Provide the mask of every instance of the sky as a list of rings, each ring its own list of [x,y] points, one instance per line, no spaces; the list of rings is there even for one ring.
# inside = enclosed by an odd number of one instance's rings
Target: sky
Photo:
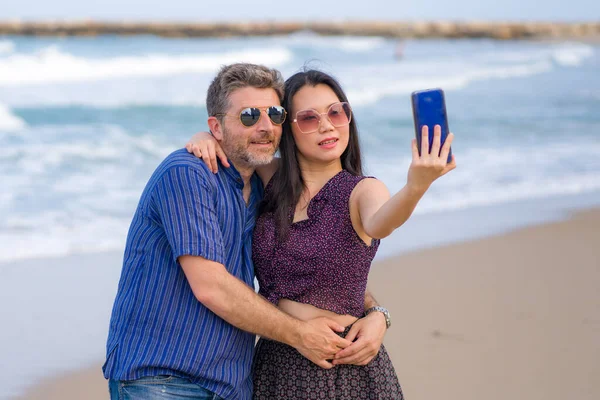
[[[1,0],[0,5],[0,20],[69,20],[76,19],[121,20],[186,21],[192,22],[227,21],[317,20],[321,21],[336,20],[503,20],[531,21],[535,20],[576,22],[581,21],[600,21],[600,0],[412,0],[337,0],[333,1],[313,0],[296,1],[278,0],[228,0],[107,0],[92,2],[77,0]]]

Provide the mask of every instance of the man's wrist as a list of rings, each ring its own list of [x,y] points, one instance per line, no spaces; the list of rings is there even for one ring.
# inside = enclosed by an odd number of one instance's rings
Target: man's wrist
[[[285,340],[281,341],[284,343],[288,344],[288,345],[297,349],[303,345],[304,340],[304,336],[306,333],[307,325],[308,325],[305,321],[295,320],[295,318],[291,325],[295,327],[287,331],[287,335],[284,336]]]
[[[373,312],[378,312],[382,313],[385,319],[386,324],[386,328],[389,328],[391,325],[391,317],[389,312],[386,308],[379,306],[375,306],[370,308],[365,311],[364,316],[366,316]]]

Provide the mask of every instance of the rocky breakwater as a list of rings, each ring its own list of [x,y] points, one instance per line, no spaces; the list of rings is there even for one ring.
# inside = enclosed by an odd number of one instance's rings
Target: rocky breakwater
[[[304,31],[310,31],[323,35],[345,35],[376,36],[398,38],[489,38],[502,40],[548,38],[586,39],[600,37],[600,21],[583,23],[521,22],[387,22],[354,22],[314,23],[292,22],[285,23],[269,22],[235,23],[193,23],[109,22],[90,21],[68,22],[44,22],[0,21],[0,35],[58,36],[139,35],[155,35],[163,37],[213,37],[281,35]]]

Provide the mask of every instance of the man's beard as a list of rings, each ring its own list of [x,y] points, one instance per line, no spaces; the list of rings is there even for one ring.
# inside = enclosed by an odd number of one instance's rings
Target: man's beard
[[[231,135],[228,129],[224,128],[222,145],[229,159],[233,161],[240,161],[245,164],[252,167],[256,167],[269,164],[273,159],[279,143],[276,139],[275,135],[266,133],[260,136],[245,140],[242,138],[236,138]],[[250,151],[249,149],[251,141],[260,141],[262,140],[270,140],[273,147],[269,149]]]

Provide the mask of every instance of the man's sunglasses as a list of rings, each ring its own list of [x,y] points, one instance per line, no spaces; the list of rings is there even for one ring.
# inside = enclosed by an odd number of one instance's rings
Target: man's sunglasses
[[[296,117],[292,122],[297,123],[299,130],[303,133],[311,133],[318,130],[321,121],[322,115],[326,115],[329,120],[334,127],[339,127],[347,125],[350,123],[352,115],[351,106],[346,102],[339,102],[331,105],[326,113],[318,113],[316,110],[312,109],[303,110],[296,113]]]
[[[215,116],[221,115],[234,117],[238,117],[243,126],[249,127],[254,126],[260,119],[263,111],[265,111],[272,123],[276,125],[281,125],[285,121],[287,113],[285,109],[281,106],[272,106],[268,107],[251,107],[245,108],[240,111],[239,116],[235,115],[223,114],[216,114]]]

